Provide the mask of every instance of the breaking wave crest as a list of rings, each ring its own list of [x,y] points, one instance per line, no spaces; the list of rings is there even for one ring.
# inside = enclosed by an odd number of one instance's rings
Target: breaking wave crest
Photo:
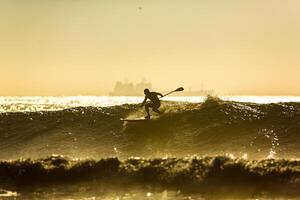
[[[272,192],[272,194],[291,194],[300,195],[300,160],[279,160],[269,159],[258,161],[253,161],[231,158],[227,156],[207,157],[173,158],[162,158],[150,159],[130,158],[122,161],[117,158],[110,158],[98,160],[73,160],[60,156],[52,156],[43,159],[33,160],[29,159],[25,160],[5,161],[0,162],[0,175],[1,185],[7,184],[20,186],[28,184],[40,184],[74,183],[82,181],[96,181],[120,185],[133,185],[137,184],[159,186],[167,188],[177,188],[185,191],[204,192],[218,191],[224,189],[230,189],[255,192],[257,193],[268,192]]]
[[[159,157],[167,155],[175,156],[204,155],[220,155],[228,153],[232,153],[239,157],[250,157],[255,159],[272,158],[297,158],[300,151],[300,134],[300,103],[281,103],[265,104],[245,103],[221,100],[215,97],[208,97],[204,103],[162,102],[162,109],[165,113],[158,118],[140,123],[123,123],[119,118],[131,118],[140,117],[145,115],[139,104],[125,104],[120,106],[104,107],[80,107],[57,111],[26,112],[12,113],[0,113],[0,159],[15,159],[21,157],[28,157],[33,158],[44,157],[50,154],[58,154],[73,157],[86,157],[99,158],[113,156],[124,158],[131,156],[139,156],[146,157],[150,156]]]

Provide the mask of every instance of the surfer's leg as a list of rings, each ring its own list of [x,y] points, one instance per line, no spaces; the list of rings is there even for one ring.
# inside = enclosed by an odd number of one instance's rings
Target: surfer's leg
[[[158,108],[153,108],[153,111],[159,114],[160,114],[164,113],[162,112],[159,110],[158,109]]]
[[[157,113],[160,114],[161,114],[163,113],[159,110],[158,109],[160,106],[160,104],[155,104],[157,105],[153,105],[152,110]]]
[[[147,116],[144,118],[150,119],[150,116],[149,107],[152,107],[151,104],[146,104],[145,107],[146,113],[147,111]]]

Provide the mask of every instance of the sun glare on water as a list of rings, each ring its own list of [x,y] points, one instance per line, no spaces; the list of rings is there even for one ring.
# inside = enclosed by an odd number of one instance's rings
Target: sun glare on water
[[[136,96],[75,96],[64,96],[60,97],[56,96],[44,97],[35,96],[13,97],[6,97],[2,96],[0,99],[0,112],[24,112],[47,111],[52,111],[65,109],[77,107],[103,107],[119,105],[126,104],[134,104],[141,103],[143,99],[142,95],[138,97]],[[292,96],[287,97],[283,96],[221,96],[220,98],[227,101],[250,102],[262,104],[268,103],[289,102],[300,102],[300,97]],[[203,102],[207,98],[204,96],[184,96],[180,97],[166,97],[162,100],[170,101],[174,101],[195,103],[199,103]]]

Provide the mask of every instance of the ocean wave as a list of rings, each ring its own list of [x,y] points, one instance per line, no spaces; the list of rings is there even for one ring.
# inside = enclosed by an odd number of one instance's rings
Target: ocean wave
[[[18,186],[27,185],[36,185],[64,183],[74,183],[84,181],[96,181],[120,185],[146,185],[161,186],[167,188],[175,188],[186,191],[201,192],[208,192],[221,190],[226,188],[228,189],[252,191],[258,193],[264,192],[296,194],[300,195],[300,160],[268,159],[259,161],[255,160],[250,161],[242,159],[237,159],[226,156],[206,157],[174,158],[157,158],[153,159],[131,158],[122,161],[117,158],[109,158],[97,160],[74,160],[59,156],[52,156],[42,159],[34,160],[28,159],[24,160],[4,161],[0,161],[0,185],[5,186],[6,184]]]
[[[9,159],[21,157],[37,158],[54,153],[77,157],[98,157],[116,156],[125,158],[129,156],[162,156],[166,155],[183,156],[196,154],[201,155],[216,155],[230,152],[242,156],[246,154],[254,159],[267,157],[272,158],[297,158],[300,151],[299,143],[300,139],[300,103],[281,103],[265,104],[245,103],[230,101],[224,101],[216,97],[209,97],[202,103],[172,102],[166,101],[162,103],[163,115],[158,118],[140,123],[123,123],[119,118],[134,118],[144,116],[144,110],[139,108],[140,104],[127,104],[109,107],[79,107],[56,111],[28,112],[12,112],[0,114],[0,159]]]

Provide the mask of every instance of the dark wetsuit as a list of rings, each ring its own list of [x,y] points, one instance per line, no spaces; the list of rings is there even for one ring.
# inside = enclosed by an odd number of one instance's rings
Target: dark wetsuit
[[[150,94],[145,96],[145,99],[150,99],[151,101],[151,103],[148,103],[150,108],[151,106],[154,110],[156,107],[156,109],[160,107],[161,103],[158,97],[158,95],[161,95],[158,93],[154,92],[150,92]]]
[[[161,103],[158,97],[159,96],[163,97],[163,95],[161,93],[151,92],[147,94],[146,94],[145,98],[142,104],[143,106],[146,103],[147,99],[150,99],[151,102],[147,103],[145,106],[146,111],[148,115],[149,118],[150,116],[149,111],[149,107],[151,107],[153,111],[158,113],[161,114],[161,111],[158,110],[159,106],[160,108]]]

